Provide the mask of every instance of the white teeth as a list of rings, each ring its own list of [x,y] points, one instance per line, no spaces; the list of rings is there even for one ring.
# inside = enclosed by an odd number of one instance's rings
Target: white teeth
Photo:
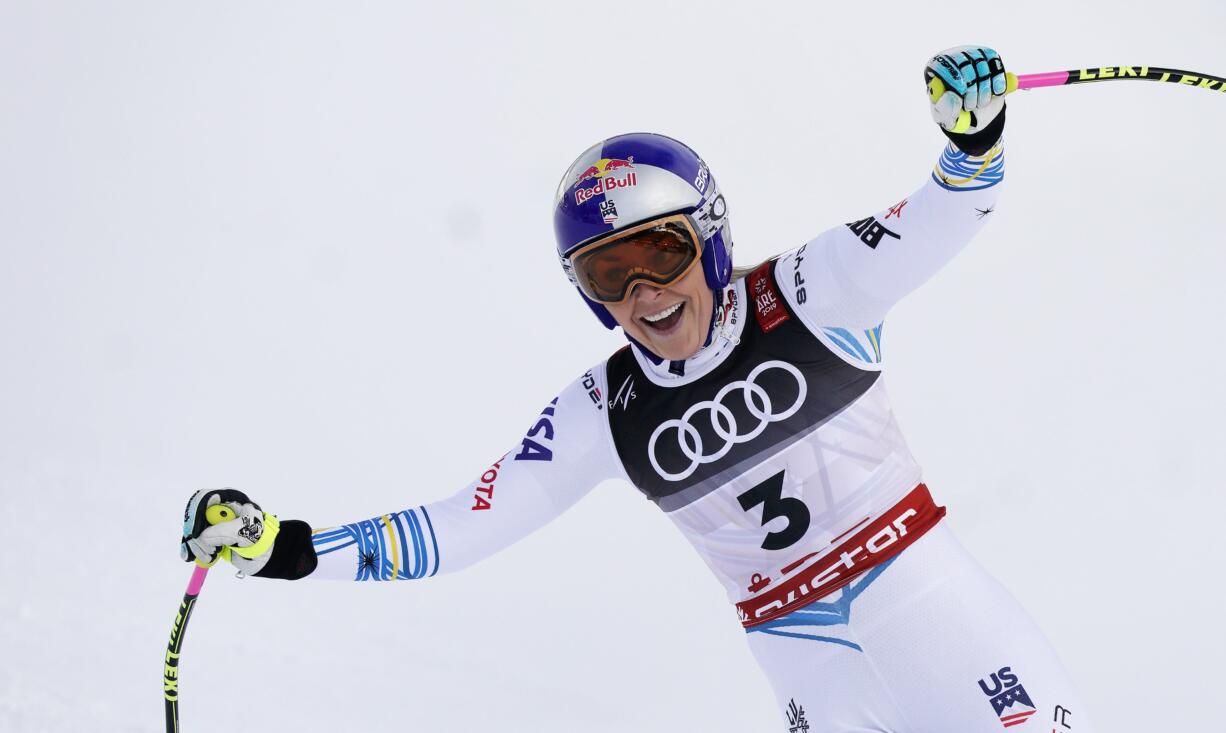
[[[671,315],[681,307],[682,303],[678,303],[656,314],[643,316],[643,319],[651,323],[659,322]]]

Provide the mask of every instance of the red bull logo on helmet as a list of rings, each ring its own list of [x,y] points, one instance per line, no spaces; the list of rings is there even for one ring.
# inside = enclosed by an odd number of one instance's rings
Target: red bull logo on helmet
[[[574,184],[576,186],[591,178],[602,178],[608,175],[621,171],[632,169],[634,160],[632,155],[625,159],[601,159],[578,174]]]
[[[633,187],[637,185],[637,174],[631,171],[620,177],[609,175],[605,177],[598,178],[595,185],[585,188],[577,188],[574,193],[574,198],[576,205],[582,204],[594,197],[603,193],[611,192],[619,188]]]

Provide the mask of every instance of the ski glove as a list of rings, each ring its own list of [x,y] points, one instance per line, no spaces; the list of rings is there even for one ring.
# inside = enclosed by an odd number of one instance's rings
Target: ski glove
[[[189,499],[185,512],[180,554],[184,561],[197,561],[200,565],[211,566],[220,558],[225,558],[245,574],[256,574],[268,561],[281,524],[276,517],[266,513],[243,493],[231,488],[214,490],[199,490]]]
[[[280,521],[275,515],[265,512],[242,492],[231,488],[196,491],[189,500],[185,512],[180,552],[182,559],[210,567],[220,558],[229,561],[245,575],[291,579],[299,579],[313,572],[318,563],[312,542],[312,529],[307,523],[296,520]]]
[[[998,142],[1004,125],[1005,95],[1010,89],[1003,61],[995,50],[983,46],[969,45],[947,49],[930,59],[924,68],[924,77],[928,90],[932,116],[948,137],[964,152],[973,155],[981,155]]]

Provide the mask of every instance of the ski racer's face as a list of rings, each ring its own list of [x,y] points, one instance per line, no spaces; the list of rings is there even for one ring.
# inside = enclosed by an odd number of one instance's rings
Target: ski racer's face
[[[685,276],[665,288],[641,281],[634,283],[630,296],[620,303],[606,304],[607,308],[624,331],[657,355],[670,360],[684,360],[696,354],[705,342],[711,322],[713,303],[713,293],[706,284],[701,263],[696,263]]]

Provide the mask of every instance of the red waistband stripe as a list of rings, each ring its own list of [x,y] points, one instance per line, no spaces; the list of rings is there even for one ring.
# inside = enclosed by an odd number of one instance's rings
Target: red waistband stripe
[[[736,604],[743,626],[748,628],[787,614],[842,588],[870,569],[896,556],[921,537],[945,516],[946,508],[935,505],[927,487],[921,483],[901,500],[843,541],[773,588]]]

